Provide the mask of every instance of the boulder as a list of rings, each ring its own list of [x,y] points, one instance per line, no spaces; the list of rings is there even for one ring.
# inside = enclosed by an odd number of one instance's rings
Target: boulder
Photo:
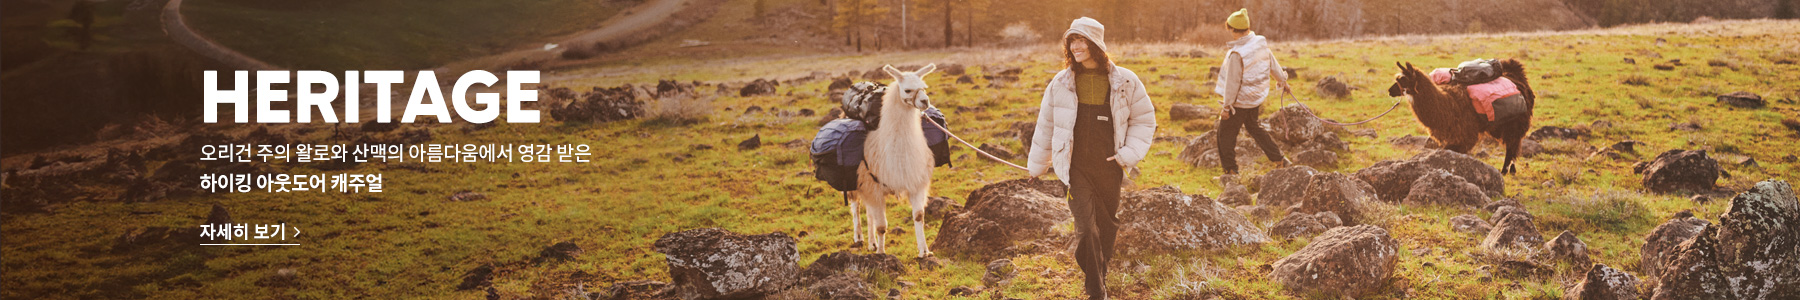
[[[1517,207],[1507,206],[1498,210],[1493,220],[1493,226],[1479,245],[1485,248],[1495,249],[1512,248],[1528,248],[1539,245],[1545,241],[1534,225],[1534,217]]]
[[[1544,243],[1544,249],[1551,260],[1564,261],[1569,263],[1574,266],[1587,266],[1591,264],[1587,249],[1587,245],[1583,242],[1574,234],[1570,231],[1564,230],[1559,235]]]
[[[905,273],[901,260],[892,255],[883,253],[859,254],[843,251],[822,255],[800,273],[800,282],[805,283],[818,281],[842,273],[850,273],[859,275],[884,274],[891,276],[901,275]]]
[[[1320,169],[1334,169],[1338,167],[1338,158],[1336,153],[1327,150],[1319,149],[1310,149],[1294,154],[1293,163],[1301,165],[1309,166]]]
[[[963,206],[951,198],[934,196],[928,198],[928,203],[926,209],[926,221],[931,222],[945,219],[954,215],[962,210]]]
[[[1323,173],[1312,177],[1306,186],[1306,190],[1302,197],[1300,213],[1315,214],[1321,212],[1332,212],[1341,218],[1343,224],[1348,225],[1362,224],[1363,216],[1359,208],[1364,201],[1376,201],[1376,196],[1368,183],[1349,176],[1337,173]]]
[[[1016,268],[1009,259],[999,259],[990,262],[986,266],[986,271],[982,278],[983,285],[990,289],[996,289],[1003,288],[1011,283],[1012,279],[1016,276]]]
[[[1323,211],[1315,214],[1314,218],[1328,229],[1338,227],[1344,225],[1342,219],[1334,213],[1329,211]]]
[[[1259,191],[1256,195],[1258,204],[1276,207],[1283,207],[1300,202],[1305,192],[1305,185],[1311,181],[1312,176],[1321,173],[1310,167],[1302,165],[1288,167],[1274,170],[1262,176],[1257,177],[1253,182]]]
[[[1720,175],[1722,170],[1716,160],[1708,156],[1705,150],[1681,150],[1677,149],[1667,151],[1658,155],[1642,169],[1643,178],[1642,182],[1645,188],[1653,192],[1662,193],[1670,193],[1682,191],[1693,192],[1706,192],[1716,189],[1715,182]]]
[[[1417,136],[1407,135],[1404,136],[1389,138],[1388,142],[1392,145],[1398,148],[1410,150],[1442,149],[1442,146],[1440,142],[1428,136]]]
[[[1351,227],[1339,227],[1328,230],[1314,239],[1305,247],[1274,263],[1269,278],[1281,284],[1291,292],[1306,294],[1324,294],[1336,299],[1340,296],[1359,297],[1377,293],[1394,272],[1398,256],[1398,245],[1385,229],[1372,225],[1362,225]]]
[[[1653,279],[1660,277],[1662,264],[1669,259],[1677,245],[1691,240],[1711,224],[1706,220],[1694,218],[1690,215],[1671,219],[1658,226],[1648,235],[1644,239],[1644,244],[1640,248],[1640,261],[1641,273],[1647,278]]]
[[[1036,128],[1036,124],[1033,122],[1015,122],[1010,126],[1011,131],[1024,149],[1029,149],[1032,143]],[[1030,151],[1021,151],[1028,154]]]
[[[1011,151],[1001,147],[992,145],[986,143],[982,143],[976,148],[982,151],[986,152],[1001,159],[1011,159],[1017,155]]]
[[[1323,97],[1341,99],[1349,97],[1351,92],[1351,87],[1336,76],[1328,76],[1319,80],[1315,85],[1315,89],[1318,94]]]
[[[1213,109],[1206,106],[1183,103],[1176,103],[1171,106],[1169,113],[1170,120],[1174,121],[1197,120],[1206,120],[1214,118],[1219,114]]]
[[[1449,222],[1451,229],[1457,232],[1477,234],[1487,234],[1491,229],[1490,225],[1485,221],[1473,215],[1466,214],[1451,218]]]
[[[1277,141],[1290,146],[1304,145],[1318,138],[1324,134],[1339,129],[1335,126],[1326,124],[1310,114],[1308,108],[1297,104],[1290,104],[1272,113],[1267,121],[1269,135]]]
[[[760,134],[757,134],[752,137],[740,142],[737,146],[739,150],[753,150],[758,148],[762,145]]]
[[[549,110],[549,115],[554,119],[565,122],[588,122],[599,123],[638,118],[644,115],[645,111],[643,103],[638,100],[630,85],[611,88],[596,88],[592,91],[585,94],[580,99],[561,104],[553,105]]]
[[[1245,186],[1234,182],[1225,185],[1225,189],[1220,195],[1218,201],[1226,205],[1233,206],[1248,205],[1252,204],[1252,199]]]
[[[774,80],[757,79],[740,89],[739,96],[744,97],[774,95],[776,92],[776,86],[780,84]]]
[[[683,299],[736,299],[761,297],[782,291],[795,283],[800,272],[795,238],[779,232],[760,235],[741,235],[716,228],[702,228],[667,234],[658,239],[653,246],[654,251],[665,254],[676,295]]]
[[[1356,177],[1371,184],[1381,200],[1392,203],[1403,201],[1410,192],[1416,180],[1432,169],[1440,169],[1460,177],[1480,188],[1485,195],[1493,196],[1504,195],[1504,184],[1501,173],[1495,168],[1467,155],[1446,150],[1432,150],[1415,156],[1406,160],[1390,160],[1378,162],[1355,173]]]
[[[967,208],[960,213],[945,220],[931,246],[934,251],[952,254],[965,254],[976,259],[989,260],[1008,257],[1019,254],[1043,253],[1063,247],[1074,233],[1058,229],[1058,225],[1073,221],[1066,199],[1062,198],[1065,191],[1060,182],[1052,180],[1018,179],[991,184],[971,192],[965,203]]]
[[[1233,209],[1202,195],[1186,195],[1178,188],[1171,185],[1127,193],[1122,198],[1118,218],[1117,249],[1124,253],[1142,253],[1222,249],[1234,246],[1263,243],[1271,240],[1260,229]]]
[[[869,300],[880,299],[871,290],[872,285],[861,277],[851,273],[838,273],[823,279],[813,282],[805,287],[806,291],[818,299],[845,300]]]
[[[1301,237],[1309,236],[1321,233],[1328,229],[1325,225],[1318,221],[1313,215],[1305,214],[1289,214],[1269,228],[1269,236],[1276,238],[1293,239]]]
[[[1200,136],[1190,140],[1181,152],[1177,155],[1178,159],[1192,166],[1209,168],[1220,166],[1220,160],[1216,151],[1217,143],[1216,130],[1204,133]],[[1234,153],[1239,166],[1249,166],[1262,157],[1263,153],[1253,140],[1246,134],[1240,134]]]
[[[1738,107],[1747,108],[1762,108],[1768,104],[1760,95],[1753,93],[1741,91],[1731,93],[1717,96],[1716,102]]]
[[[1679,244],[1670,256],[1665,258],[1652,299],[1726,298],[1741,299],[1769,299],[1786,298],[1800,292],[1800,203],[1788,182],[1777,180],[1765,180],[1733,198],[1725,213],[1720,215],[1718,226],[1708,226],[1692,240]]]
[[[1631,300],[1640,299],[1638,278],[1625,272],[1611,268],[1603,264],[1592,264],[1581,281],[1564,292],[1563,299],[1574,300]]]
[[[1417,179],[1402,202],[1409,205],[1440,205],[1471,208],[1479,207],[1487,202],[1487,197],[1480,188],[1460,177],[1440,169],[1432,169]]]

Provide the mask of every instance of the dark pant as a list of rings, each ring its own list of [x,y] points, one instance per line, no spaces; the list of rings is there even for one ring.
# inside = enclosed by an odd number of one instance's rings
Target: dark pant
[[[1239,128],[1243,128],[1263,151],[1270,161],[1281,161],[1285,159],[1277,145],[1258,121],[1260,114],[1261,106],[1254,108],[1234,108],[1231,116],[1220,121],[1218,125],[1216,146],[1221,166],[1226,174],[1235,174],[1238,170],[1236,159],[1236,147]]]
[[[1120,199],[1123,170],[1117,163],[1100,159],[1072,162],[1068,201],[1079,240],[1074,258],[1085,276],[1085,288],[1090,299],[1106,299],[1105,280],[1108,265],[1112,256],[1118,228],[1116,216]]]

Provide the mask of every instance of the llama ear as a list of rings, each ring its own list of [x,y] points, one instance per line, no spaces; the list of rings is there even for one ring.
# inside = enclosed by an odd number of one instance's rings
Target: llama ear
[[[897,69],[891,65],[885,65],[882,69],[883,71],[896,80],[903,78],[902,72]]]
[[[915,71],[915,74],[920,77],[924,77],[936,69],[935,63],[933,63],[923,67]]]
[[[1397,61],[1395,63],[1397,68],[1403,71],[1406,70],[1406,66],[1401,62]]]

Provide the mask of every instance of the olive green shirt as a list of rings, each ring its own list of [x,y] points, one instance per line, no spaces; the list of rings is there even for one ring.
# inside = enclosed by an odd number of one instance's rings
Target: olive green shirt
[[[1104,74],[1095,74],[1098,72],[1083,72],[1076,75],[1075,79],[1078,102],[1082,104],[1103,105],[1107,103],[1107,93],[1110,88],[1110,82],[1108,77]]]

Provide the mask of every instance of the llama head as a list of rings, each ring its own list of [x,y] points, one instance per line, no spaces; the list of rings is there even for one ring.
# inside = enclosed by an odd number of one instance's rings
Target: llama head
[[[1428,76],[1418,70],[1410,63],[1404,63],[1396,62],[1396,65],[1401,71],[1395,75],[1395,83],[1388,88],[1388,92],[1390,96],[1397,97],[1415,93],[1422,84],[1432,84]]]
[[[935,64],[931,64],[912,72],[902,72],[890,65],[885,66],[881,69],[895,80],[888,92],[909,105],[922,110],[931,107],[930,99],[925,90],[929,87],[922,78],[935,70]]]

